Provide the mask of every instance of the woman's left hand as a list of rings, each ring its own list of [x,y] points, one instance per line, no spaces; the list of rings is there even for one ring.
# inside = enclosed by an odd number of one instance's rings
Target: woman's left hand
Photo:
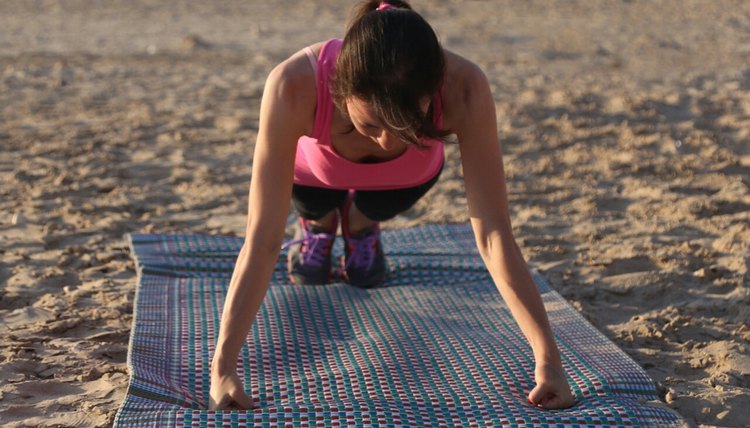
[[[575,403],[575,399],[571,391],[563,369],[560,365],[542,364],[537,364],[535,372],[536,385],[529,394],[528,399],[530,403],[538,407],[546,409],[559,409],[571,407]]]

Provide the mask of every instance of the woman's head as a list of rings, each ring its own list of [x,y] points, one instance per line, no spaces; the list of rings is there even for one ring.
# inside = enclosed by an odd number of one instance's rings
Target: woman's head
[[[438,91],[442,82],[445,68],[444,53],[436,36],[429,24],[404,1],[392,0],[387,2],[375,1],[363,2],[355,8],[353,18],[350,23],[337,61],[335,78],[332,84],[333,97],[340,110],[347,111],[347,102],[354,99],[368,104],[386,130],[409,143],[419,144],[419,137],[441,137],[447,134],[434,126],[430,111],[425,111],[429,101]]]

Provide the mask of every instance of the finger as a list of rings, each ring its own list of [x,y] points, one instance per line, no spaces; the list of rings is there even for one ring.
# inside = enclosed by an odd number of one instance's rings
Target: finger
[[[550,395],[541,405],[546,409],[558,409],[566,407],[564,401],[561,397],[554,395]]]
[[[216,404],[213,398],[214,397],[209,397],[209,401],[208,410],[216,410]]]
[[[539,405],[544,398],[547,393],[540,385],[538,385],[528,394],[528,399],[530,403],[535,405]]]
[[[560,397],[560,403],[558,408],[569,408],[577,405],[578,401],[574,395],[569,393],[570,394],[565,394]]]
[[[560,394],[550,393],[548,396],[546,402],[542,405],[546,409],[551,409],[549,410],[568,408],[576,404],[575,398],[570,394]]]
[[[227,396],[228,395],[223,395],[219,401],[215,401],[213,397],[210,397],[209,402],[209,410],[225,410],[231,403],[231,397]]]
[[[233,397],[234,401],[240,409],[247,410],[253,408],[253,402],[251,398],[243,391],[239,391]]]
[[[552,391],[548,391],[543,387],[541,388],[535,388],[529,396],[529,402],[534,405],[540,408],[549,409],[555,409],[560,408],[565,406],[560,404],[564,402],[564,400],[560,398]]]

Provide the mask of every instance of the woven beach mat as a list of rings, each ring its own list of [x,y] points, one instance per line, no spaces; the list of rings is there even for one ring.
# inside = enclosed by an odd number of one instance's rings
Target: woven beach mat
[[[130,235],[139,273],[128,359],[131,384],[114,422],[117,427],[167,427],[274,426],[325,427],[337,426],[598,427],[682,427],[681,417],[659,402],[654,385],[642,368],[580,316],[543,278],[535,274],[577,403],[570,409],[552,411],[537,409],[525,400],[533,385],[533,355],[481,261],[469,225],[430,225],[416,228],[384,231],[382,239],[388,255],[389,273],[384,287],[363,290],[339,282],[323,286],[294,286],[287,279],[282,253],[266,296],[239,357],[236,369],[257,407],[247,411],[208,411],[209,371],[227,287],[242,240],[234,237],[194,235]],[[338,242],[333,253],[341,254],[342,246]]]

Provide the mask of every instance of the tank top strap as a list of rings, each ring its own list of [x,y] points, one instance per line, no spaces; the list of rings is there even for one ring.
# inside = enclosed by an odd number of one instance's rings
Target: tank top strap
[[[315,54],[310,46],[306,46],[303,50],[309,61],[313,70],[316,81],[317,83],[317,58]]]
[[[442,82],[438,92],[433,99],[433,122],[438,129],[443,129],[443,103],[444,89],[444,85]]]
[[[331,121],[334,109],[334,105],[330,91],[330,81],[335,71],[336,61],[343,42],[341,39],[330,39],[323,44],[318,55],[316,75],[316,92],[317,98],[315,118],[311,138],[320,139],[330,134]]]

